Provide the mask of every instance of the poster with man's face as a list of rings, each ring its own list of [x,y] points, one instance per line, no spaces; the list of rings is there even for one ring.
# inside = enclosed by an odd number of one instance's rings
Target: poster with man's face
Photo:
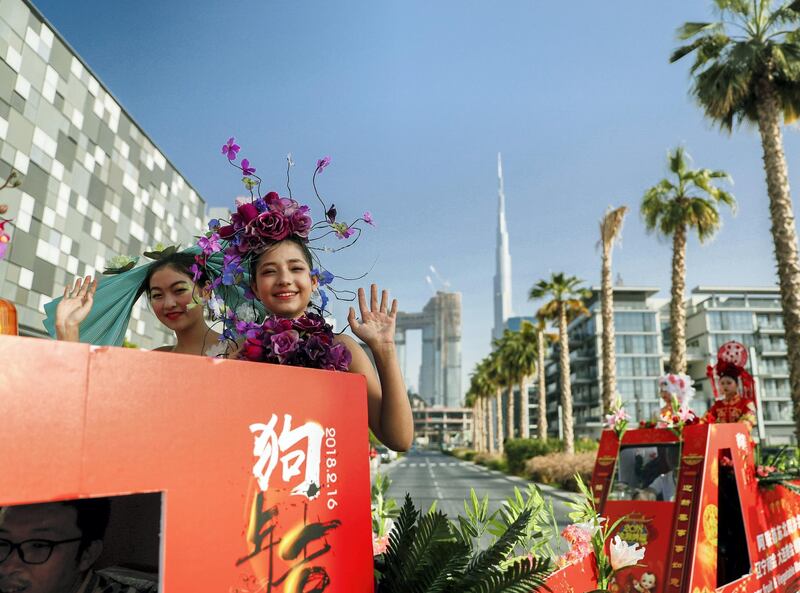
[[[111,513],[104,548],[84,574],[116,567],[135,577],[157,573],[161,591],[220,591],[233,593],[369,591],[373,589],[365,385],[362,376],[250,363],[0,336],[0,382],[14,397],[0,397],[0,417],[8,419],[0,436],[0,507],[34,503],[60,503],[77,499],[111,497]],[[36,533],[4,530],[0,520],[0,552],[23,565],[20,544]],[[91,543],[76,541],[53,546],[53,559],[66,550],[79,562]],[[68,509],[67,533],[47,533],[46,542],[82,534]],[[60,593],[59,589],[36,589],[27,577],[10,582],[26,593]],[[149,558],[125,557],[126,544],[130,550],[149,548]],[[144,534],[133,531],[132,524],[149,525]],[[134,539],[148,537],[150,544],[134,545]],[[153,543],[154,522],[158,522],[158,543]],[[64,503],[51,507],[64,516]],[[113,543],[112,567],[105,566]]]

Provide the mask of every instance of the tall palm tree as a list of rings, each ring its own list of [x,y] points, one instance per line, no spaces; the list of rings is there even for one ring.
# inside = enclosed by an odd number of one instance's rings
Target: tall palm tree
[[[472,409],[472,448],[477,451],[481,451],[481,436],[480,432],[481,418],[480,398],[473,384],[472,376],[471,378],[470,385],[465,396],[465,407]]]
[[[600,244],[602,251],[601,284],[602,353],[602,400],[604,413],[609,414],[616,394],[616,374],[615,333],[613,307],[613,287],[611,270],[613,245],[619,238],[627,208],[623,206],[615,209],[609,207],[600,222]]]
[[[558,339],[557,335],[550,333],[546,331],[546,320],[538,316],[537,324],[534,326],[537,342],[537,379],[538,385],[537,390],[538,394],[537,411],[538,416],[537,425],[537,438],[546,442],[548,429],[546,393],[545,357],[546,351],[546,343],[555,343]]]
[[[689,157],[681,146],[668,155],[669,169],[675,179],[674,183],[668,179],[663,179],[656,185],[647,190],[642,200],[641,211],[648,231],[655,231],[665,237],[672,237],[673,246],[671,276],[670,329],[671,346],[670,361],[670,373],[686,373],[685,315],[684,300],[686,265],[686,252],[687,232],[695,230],[701,243],[712,237],[721,226],[720,204],[726,205],[735,211],[736,203],[733,195],[715,186],[712,181],[717,179],[730,180],[729,176],[723,171],[687,168]]]
[[[539,310],[537,314],[541,319],[557,322],[558,327],[560,384],[565,452],[574,454],[574,435],[569,354],[568,322],[580,315],[589,313],[583,301],[590,295],[589,291],[579,285],[583,282],[575,276],[567,276],[563,273],[552,273],[550,279],[539,280],[531,289],[528,297],[532,300],[544,298],[550,299]]]
[[[781,130],[781,116],[787,123],[796,119],[800,111],[800,41],[796,27],[800,17],[800,3],[796,0],[775,5],[771,0],[745,1],[714,0],[722,18],[716,23],[685,23],[679,31],[679,38],[692,42],[675,50],[670,59],[672,63],[694,52],[692,92],[709,118],[730,133],[735,123],[745,121],[757,124],[761,138],[774,248],[777,265],[788,354],[796,433],[800,438],[800,265],[797,236]]]
[[[494,400],[496,415],[494,426],[496,430],[496,448],[493,450],[503,455],[504,449],[504,442],[505,438],[503,422],[503,410],[502,397],[503,389],[507,382],[506,377],[499,354],[497,350],[493,350],[487,358],[487,376],[495,391]]]
[[[515,399],[513,390],[518,378],[519,371],[515,352],[516,348],[516,332],[506,329],[503,334],[502,338],[494,341],[494,345],[497,356],[497,361],[503,385],[506,389],[507,393],[506,418],[506,426],[505,431],[507,438],[514,438],[515,434],[514,419],[515,421]]]
[[[487,404],[491,395],[495,390],[489,379],[486,359],[479,362],[470,378],[469,397],[474,398],[476,403],[477,419],[473,421],[477,428],[476,445],[476,449],[480,451],[488,451],[493,442],[493,434],[491,422],[491,412]]]
[[[512,353],[516,378],[519,387],[520,397],[520,415],[519,434],[520,438],[530,438],[530,416],[528,392],[528,388],[531,378],[537,370],[538,362],[538,340],[537,331],[534,325],[525,319],[521,324],[519,331],[515,332],[514,336]]]

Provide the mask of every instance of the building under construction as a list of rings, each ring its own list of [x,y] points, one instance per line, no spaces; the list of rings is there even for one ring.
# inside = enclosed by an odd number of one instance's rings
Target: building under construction
[[[411,330],[422,330],[422,353],[418,387],[420,396],[432,406],[457,407],[462,406],[461,371],[461,294],[438,291],[435,296],[430,299],[421,312],[415,313],[398,312],[396,326],[396,342],[401,368],[407,377],[406,360],[406,331]]]

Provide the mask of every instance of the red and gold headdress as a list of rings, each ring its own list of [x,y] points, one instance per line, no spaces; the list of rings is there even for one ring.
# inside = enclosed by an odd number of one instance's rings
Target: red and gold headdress
[[[718,351],[716,365],[707,365],[707,375],[710,381],[715,399],[721,399],[717,387],[716,381],[722,377],[728,377],[738,381],[741,387],[741,395],[746,400],[750,400],[756,405],[756,396],[754,380],[745,367],[748,359],[747,349],[744,345],[736,341],[729,341],[722,345]]]

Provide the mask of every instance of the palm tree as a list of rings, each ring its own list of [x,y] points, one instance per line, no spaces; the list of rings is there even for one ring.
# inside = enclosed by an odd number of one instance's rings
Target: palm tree
[[[507,438],[514,438],[515,434],[514,420],[515,418],[515,406],[514,387],[517,382],[519,371],[515,351],[517,347],[515,343],[516,337],[516,332],[506,329],[503,334],[502,338],[494,341],[494,345],[497,356],[497,361],[503,385],[507,390],[506,425],[505,429]]]
[[[547,417],[545,363],[546,343],[554,343],[558,339],[557,335],[546,332],[546,321],[540,317],[537,323],[534,327],[536,333],[537,343],[537,358],[538,400],[537,411],[538,415],[537,426],[537,438],[543,441],[547,439],[548,424]]]
[[[736,201],[731,194],[713,185],[712,179],[730,179],[726,172],[706,169],[688,169],[689,156],[678,146],[668,157],[670,171],[675,177],[675,183],[665,178],[645,192],[641,206],[641,212],[648,230],[657,232],[665,237],[672,237],[673,247],[671,277],[670,332],[671,345],[670,362],[670,373],[686,373],[685,315],[684,300],[686,265],[685,261],[688,230],[695,230],[701,243],[712,237],[721,225],[719,205],[725,204],[735,211]]]
[[[681,40],[694,40],[673,52],[670,61],[674,62],[694,52],[692,92],[710,119],[718,123],[722,129],[731,132],[735,123],[745,121],[757,124],[761,138],[774,248],[777,265],[788,354],[796,433],[800,438],[800,261],[798,257],[798,244],[781,131],[781,115],[786,123],[795,120],[800,112],[800,41],[796,24],[800,18],[800,2],[793,0],[774,7],[772,1],[735,2],[728,0],[714,0],[722,19],[715,23],[685,23],[679,31]]]
[[[477,451],[481,451],[481,440],[480,427],[481,423],[480,412],[480,399],[474,387],[471,376],[470,386],[467,391],[465,397],[465,407],[472,408],[472,448]]]
[[[554,272],[548,280],[541,280],[532,287],[529,294],[530,300],[545,298],[549,299],[538,311],[537,315],[540,319],[555,321],[558,325],[561,401],[563,416],[563,428],[565,452],[574,454],[574,438],[569,353],[569,342],[567,328],[568,322],[580,315],[589,313],[583,302],[591,293],[580,286],[582,281],[576,277]]]
[[[627,207],[623,206],[615,209],[608,208],[600,223],[600,245],[602,249],[601,290],[602,348],[602,400],[604,413],[609,414],[616,394],[616,372],[615,335],[613,305],[613,289],[611,269],[613,245],[619,237]]]
[[[487,376],[495,391],[494,398],[495,402],[496,416],[495,429],[496,427],[496,452],[503,454],[505,437],[504,433],[502,395],[503,389],[507,382],[506,377],[499,354],[497,350],[493,350],[487,358]]]
[[[528,391],[530,379],[536,371],[538,356],[538,345],[536,328],[529,321],[523,320],[519,330],[512,334],[510,353],[511,363],[520,395],[520,405],[519,438],[530,438],[530,421]]]
[[[470,387],[468,393],[468,400],[474,400],[475,408],[473,424],[476,428],[476,443],[475,448],[480,451],[488,451],[493,441],[493,435],[490,410],[487,404],[490,396],[495,390],[488,377],[486,360],[482,360],[476,367],[470,378]]]

